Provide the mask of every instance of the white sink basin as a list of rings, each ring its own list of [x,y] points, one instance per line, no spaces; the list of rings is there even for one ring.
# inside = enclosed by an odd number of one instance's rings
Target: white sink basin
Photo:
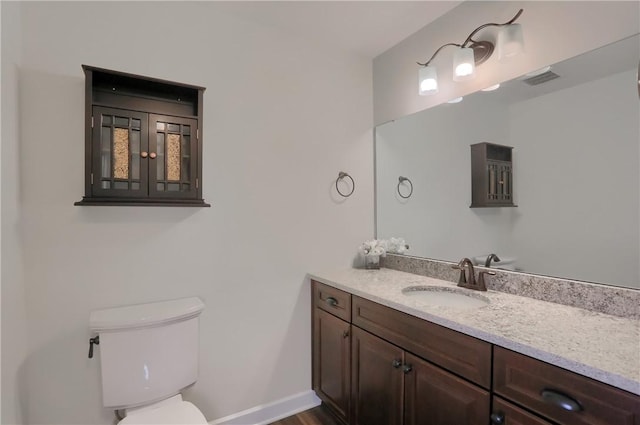
[[[482,295],[454,288],[423,286],[412,286],[402,290],[403,294],[418,300],[424,304],[432,306],[440,306],[465,309],[484,307],[490,303],[489,299]]]

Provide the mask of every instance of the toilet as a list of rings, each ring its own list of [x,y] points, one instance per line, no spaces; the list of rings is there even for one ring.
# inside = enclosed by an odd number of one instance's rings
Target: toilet
[[[124,417],[118,425],[149,424],[207,424],[205,417],[196,406],[182,399],[181,391],[195,383],[198,376],[199,316],[205,306],[197,296],[175,300],[97,310],[90,313],[90,330],[100,338],[98,344],[101,373],[103,406],[118,411]]]

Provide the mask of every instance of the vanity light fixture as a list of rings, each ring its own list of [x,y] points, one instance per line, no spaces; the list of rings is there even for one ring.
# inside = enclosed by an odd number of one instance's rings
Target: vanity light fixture
[[[448,43],[438,48],[429,60],[424,63],[417,62],[420,66],[419,75],[419,95],[430,95],[438,92],[438,85],[436,68],[431,63],[441,50],[447,46],[454,46],[458,47],[453,57],[453,81],[465,81],[471,79],[475,76],[475,67],[485,62],[492,54],[496,46],[490,41],[477,41],[472,38],[481,30],[490,26],[502,27],[497,37],[497,49],[500,62],[506,60],[523,51],[523,40],[521,24],[514,24],[524,10],[520,9],[512,19],[503,24],[491,23],[483,24],[473,31],[462,44]]]

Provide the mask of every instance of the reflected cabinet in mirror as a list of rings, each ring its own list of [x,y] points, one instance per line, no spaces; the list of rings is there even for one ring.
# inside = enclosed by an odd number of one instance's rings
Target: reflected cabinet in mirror
[[[529,75],[503,83],[498,90],[475,93],[454,104],[443,104],[376,127],[376,230],[378,238],[404,237],[411,247],[410,255],[448,261],[469,257],[482,266],[489,254],[496,253],[501,260],[491,266],[529,273],[630,287],[640,287],[640,102],[637,88],[640,36],[636,35],[554,65],[540,75]],[[469,208],[472,198],[471,146],[481,143],[512,147],[512,201],[518,208],[493,207]],[[398,176],[407,176],[413,183],[414,193],[407,200],[397,195]]]

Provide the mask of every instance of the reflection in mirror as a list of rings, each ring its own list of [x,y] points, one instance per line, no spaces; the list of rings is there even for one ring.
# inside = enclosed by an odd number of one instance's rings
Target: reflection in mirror
[[[410,255],[449,261],[469,257],[482,266],[489,254],[496,253],[502,261],[491,263],[495,267],[550,276],[640,288],[640,105],[637,88],[637,74],[640,55],[640,36],[636,35],[552,66],[546,74],[533,77],[526,76],[504,83],[497,90],[476,93],[455,104],[444,104],[376,127],[376,238],[403,237],[410,244]],[[486,142],[513,147],[513,198],[517,208],[471,208],[471,144]],[[409,200],[400,197],[396,189],[399,176],[411,176],[414,192]]]

